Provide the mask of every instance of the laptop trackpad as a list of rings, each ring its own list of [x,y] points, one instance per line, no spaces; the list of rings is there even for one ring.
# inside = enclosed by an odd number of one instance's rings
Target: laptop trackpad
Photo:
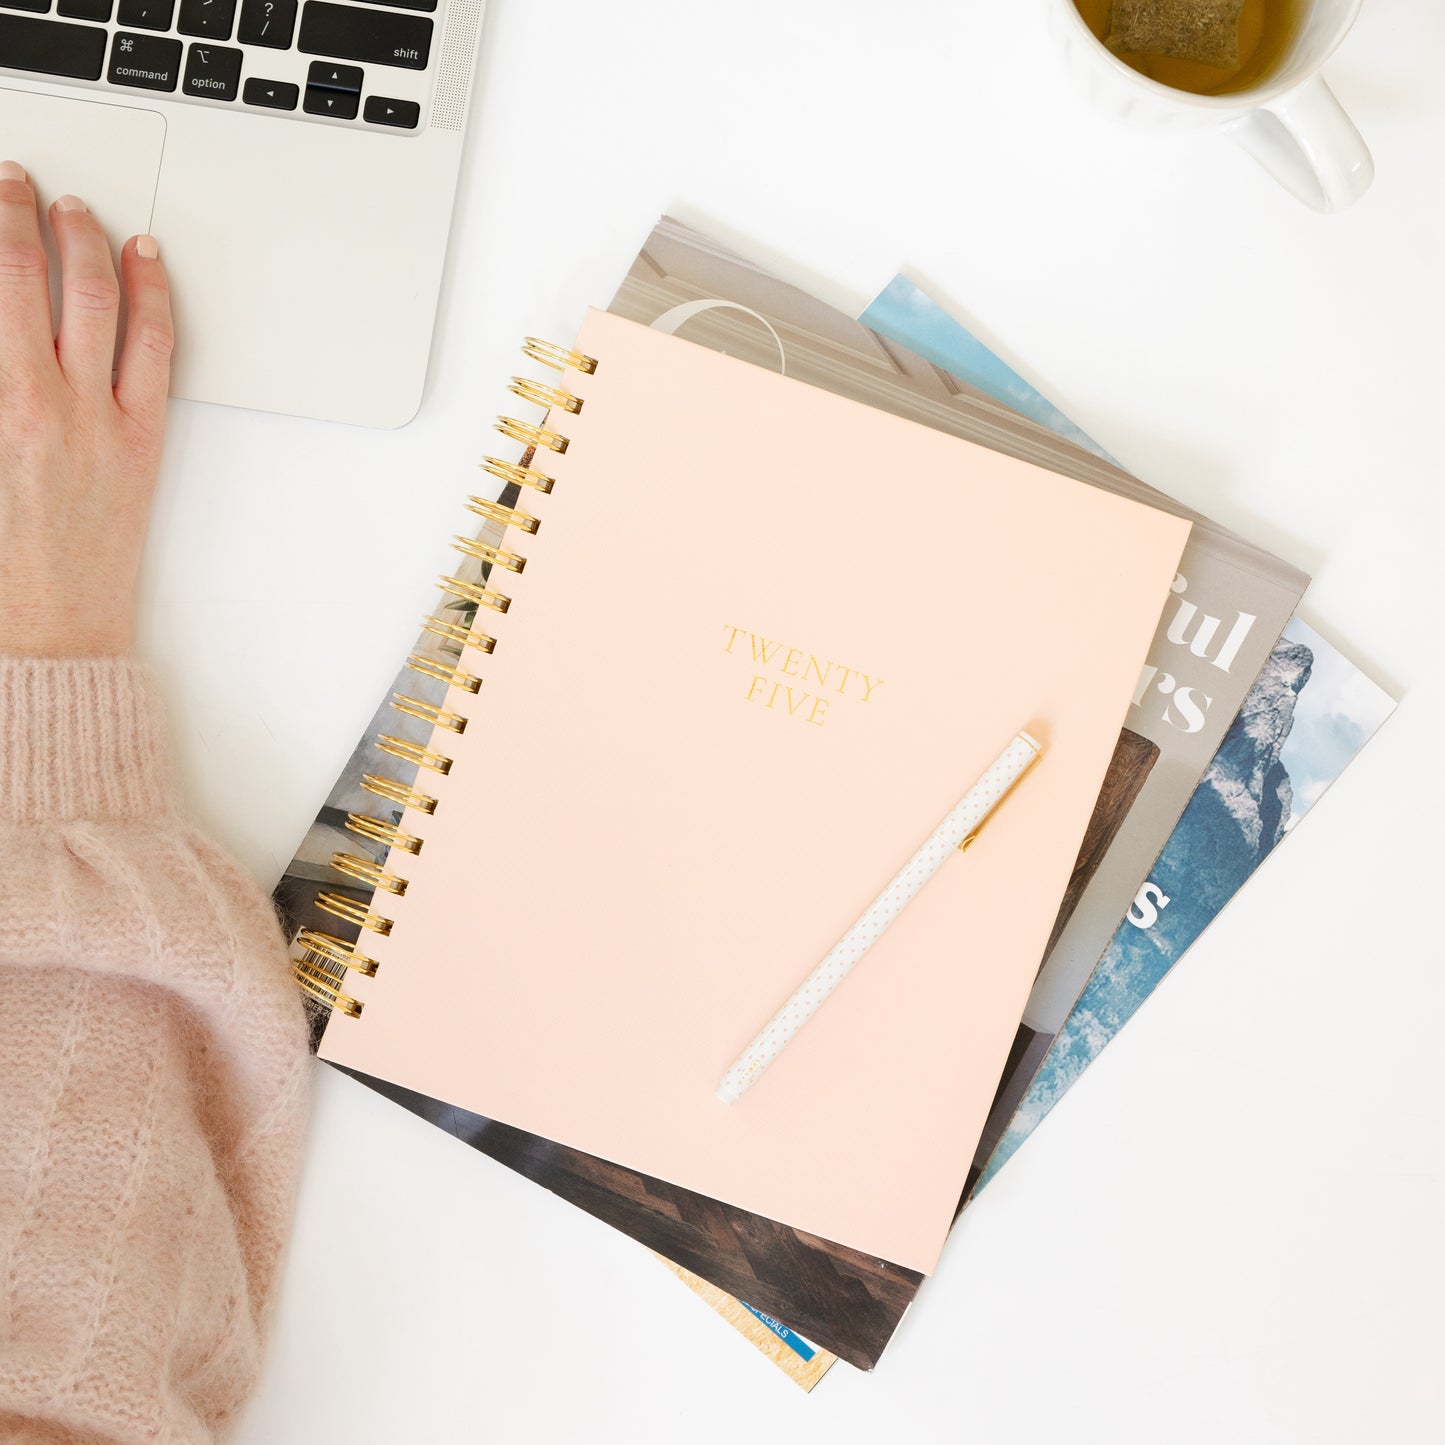
[[[51,97],[0,87],[0,159],[12,159],[27,168],[43,212],[60,194],[78,195],[102,223],[118,259],[120,246],[129,236],[150,230],[166,127],[164,118],[156,111],[80,99]],[[47,225],[42,224],[51,271],[52,302],[58,316],[59,264]]]

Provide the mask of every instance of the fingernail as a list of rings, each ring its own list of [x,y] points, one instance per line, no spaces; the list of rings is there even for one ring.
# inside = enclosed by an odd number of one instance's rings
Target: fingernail
[[[144,259],[157,259],[159,250],[158,243],[153,236],[145,234],[137,237],[136,242],[136,249],[137,255]]]
[[[24,168],[14,161],[7,160],[0,163],[0,181],[8,181],[15,180],[28,182],[28,176]]]
[[[82,200],[73,195],[67,194],[56,199],[53,203],[53,209],[58,213],[64,213],[74,211],[86,212],[88,209]]]

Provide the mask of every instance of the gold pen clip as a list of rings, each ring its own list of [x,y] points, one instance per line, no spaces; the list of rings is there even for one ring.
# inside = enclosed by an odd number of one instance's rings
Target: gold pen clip
[[[1041,759],[1043,750],[1035,743],[1033,756],[1001,795],[990,811],[964,838],[957,846],[958,851],[963,852],[973,843],[989,820],[998,810],[1004,800],[1020,783]],[[1033,744],[1033,739],[1028,739]]]

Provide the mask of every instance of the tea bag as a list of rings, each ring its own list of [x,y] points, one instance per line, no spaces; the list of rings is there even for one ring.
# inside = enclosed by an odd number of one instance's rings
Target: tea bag
[[[1176,58],[1223,69],[1239,68],[1239,21],[1244,0],[1113,0],[1106,44],[1114,51]]]

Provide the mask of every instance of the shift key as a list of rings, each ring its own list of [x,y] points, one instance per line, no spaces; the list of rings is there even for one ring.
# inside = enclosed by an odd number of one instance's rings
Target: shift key
[[[303,53],[420,70],[427,66],[434,22],[428,18],[318,0],[308,0],[303,9],[298,48]]]

